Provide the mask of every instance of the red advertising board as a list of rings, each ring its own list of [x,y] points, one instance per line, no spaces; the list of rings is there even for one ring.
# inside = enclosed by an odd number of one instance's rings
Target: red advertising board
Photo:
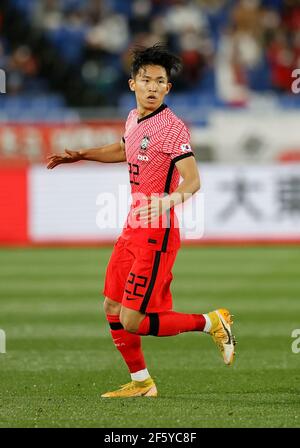
[[[0,243],[26,243],[28,240],[28,221],[27,217],[28,213],[28,188],[27,175],[28,173],[26,168],[16,167],[5,168],[1,167],[0,170],[0,208],[1,212],[0,225]]]
[[[119,140],[123,133],[124,127],[124,122],[120,121],[102,121],[100,122],[87,122],[58,124],[4,124],[0,126],[0,165],[7,165],[25,164],[36,163],[44,163],[48,154],[57,152],[61,152],[66,148],[75,150],[80,148],[97,147],[114,142]]]

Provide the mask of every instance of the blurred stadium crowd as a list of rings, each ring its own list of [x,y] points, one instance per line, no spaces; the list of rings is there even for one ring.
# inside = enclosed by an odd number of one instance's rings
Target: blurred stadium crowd
[[[92,106],[97,104],[117,106],[126,98],[130,59],[130,50],[136,45],[151,45],[157,42],[166,42],[170,49],[182,57],[184,64],[183,73],[177,81],[174,91],[192,98],[198,91],[209,102],[224,102],[228,104],[243,104],[252,92],[274,92],[280,94],[290,93],[292,69],[300,66],[300,3],[296,0],[131,0],[3,0],[0,12],[0,67],[7,72],[7,97],[25,94],[27,99],[30,92],[35,98],[40,94],[56,107],[68,104],[79,106]],[[73,88],[73,95],[68,95],[68,86]]]
[[[235,238],[299,241],[300,198],[300,134],[299,121],[300,95],[292,89],[294,69],[300,68],[300,0],[0,0],[0,67],[6,74],[6,94],[0,94],[0,188],[0,205],[7,217],[0,222],[0,244],[60,241],[116,238],[116,233],[99,232],[95,218],[95,199],[101,190],[112,194],[122,175],[127,182],[126,167],[87,167],[83,170],[63,172],[46,173],[45,164],[47,155],[69,148],[97,147],[118,140],[124,132],[124,119],[135,104],[135,99],[127,84],[132,48],[138,45],[149,46],[157,42],[165,42],[171,50],[183,59],[184,69],[166,102],[189,126],[193,150],[204,171],[203,182],[206,197],[205,228],[206,238]]]

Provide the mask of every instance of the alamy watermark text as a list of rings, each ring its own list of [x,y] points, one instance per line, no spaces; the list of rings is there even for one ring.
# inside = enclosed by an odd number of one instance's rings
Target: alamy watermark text
[[[0,69],[0,94],[2,94],[6,93],[6,74],[4,70],[2,69]]]
[[[291,337],[296,339],[292,342],[292,344],[291,349],[292,347],[292,352],[296,354],[300,353],[300,329],[294,329],[292,332]]]
[[[4,331],[5,330],[0,329],[0,353],[6,353],[6,335]]]
[[[292,82],[291,89],[294,94],[299,94],[300,92],[300,68],[296,68],[298,69],[294,69],[292,73],[292,78],[297,78]]]

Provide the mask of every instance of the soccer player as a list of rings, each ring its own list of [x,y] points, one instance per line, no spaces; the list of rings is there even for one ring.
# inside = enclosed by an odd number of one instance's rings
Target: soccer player
[[[133,53],[133,59],[129,89],[135,93],[137,107],[129,113],[125,127],[125,132],[120,142],[98,148],[76,151],[65,150],[63,154],[49,156],[48,168],[52,169],[59,164],[87,160],[109,163],[127,162],[133,201],[123,230],[115,245],[107,267],[104,290],[104,309],[114,343],[128,367],[131,377],[131,381],[115,391],[104,393],[102,397],[110,398],[117,397],[157,397],[157,388],[146,367],[140,337],[150,335],[160,337],[177,335],[184,332],[204,332],[210,334],[220,351],[226,365],[232,364],[234,355],[234,338],[231,331],[231,316],[228,310],[220,309],[204,314],[194,314],[178,313],[173,310],[170,286],[172,279],[172,269],[180,243],[180,238],[174,208],[200,189],[198,168],[189,142],[190,138],[189,132],[185,125],[167,106],[164,101],[172,86],[170,79],[172,74],[178,72],[181,67],[181,59],[170,53],[163,45],[157,44],[152,47],[136,49]],[[179,185],[180,175],[183,180]]]

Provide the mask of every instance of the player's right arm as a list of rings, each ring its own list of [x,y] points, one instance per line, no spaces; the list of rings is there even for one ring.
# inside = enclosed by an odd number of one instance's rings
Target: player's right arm
[[[115,163],[122,162],[126,161],[125,145],[122,138],[121,141],[117,143],[110,144],[102,147],[76,151],[66,150],[61,154],[53,154],[47,157],[48,161],[47,168],[52,169],[56,167],[57,165],[65,163],[73,163],[82,160],[87,160],[100,162],[105,163]]]

